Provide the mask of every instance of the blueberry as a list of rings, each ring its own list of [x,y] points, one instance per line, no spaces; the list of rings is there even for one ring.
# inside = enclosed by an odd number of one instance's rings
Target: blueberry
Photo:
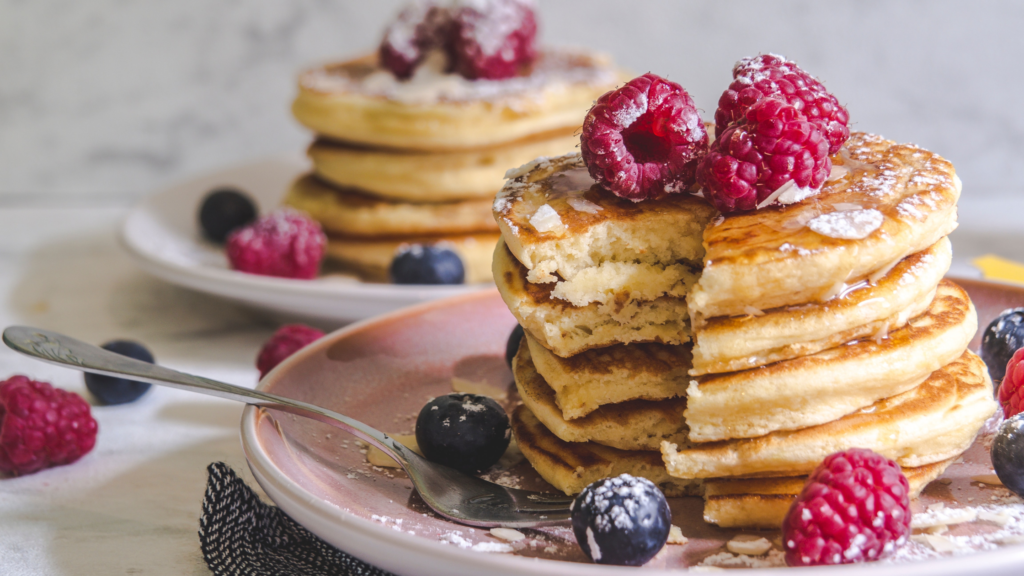
[[[597,481],[584,488],[571,505],[571,517],[574,534],[584,553],[595,562],[602,564],[634,566],[643,565],[659,552],[667,541],[671,523],[671,513],[665,496],[651,481],[625,474]]]
[[[214,242],[221,243],[225,242],[230,233],[236,229],[249,224],[256,220],[257,214],[257,209],[255,204],[248,195],[238,190],[230,188],[219,188],[208,193],[201,204],[199,215],[200,226],[205,236]]]
[[[418,445],[427,459],[467,473],[474,473],[490,467],[501,458],[509,444],[511,432],[508,415],[496,401],[486,396],[456,393],[435,398],[424,406],[417,419],[415,432]]]
[[[128,403],[136,400],[148,391],[151,386],[150,384],[121,378],[90,373],[84,373],[86,387],[103,405],[114,405]],[[124,340],[115,340],[103,344],[100,348],[125,356],[149,363],[155,363],[155,359],[148,349],[136,342]]]
[[[524,336],[524,330],[522,326],[517,324],[511,333],[507,342],[505,354],[506,362],[511,369],[513,359],[519,350],[520,344]]]
[[[996,473],[1002,484],[1019,496],[1024,497],[1024,413],[1020,413],[1004,421],[1000,426],[991,447],[991,459]]]
[[[436,246],[426,246],[414,244],[398,252],[391,263],[389,271],[392,281],[396,284],[463,284],[465,277],[465,272],[463,262],[455,252],[447,248]]]
[[[986,364],[994,384],[1001,382],[1005,374],[1006,365],[1015,351],[1024,346],[1024,308],[1006,309],[994,320],[986,328],[983,335],[980,355]]]

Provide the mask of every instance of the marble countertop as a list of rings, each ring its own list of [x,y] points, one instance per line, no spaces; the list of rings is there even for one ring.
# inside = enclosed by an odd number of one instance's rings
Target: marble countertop
[[[156,386],[138,402],[122,406],[92,407],[100,428],[96,448],[78,462],[23,477],[0,479],[0,551],[5,575],[110,574],[210,574],[201,556],[197,532],[208,463],[223,460],[257,490],[238,441],[242,405]],[[0,325],[25,324],[51,329],[97,344],[119,337],[145,342],[162,365],[252,388],[257,381],[254,356],[279,323],[259,312],[161,282],[136,269],[116,241],[119,224],[127,211],[123,208],[0,208]],[[955,256],[952,274],[977,277],[970,259],[989,252],[1024,261],[1024,242],[1012,215],[1024,207],[999,205],[961,210],[961,227],[953,236]],[[88,397],[81,373],[38,363],[0,346],[0,378],[22,373]]]

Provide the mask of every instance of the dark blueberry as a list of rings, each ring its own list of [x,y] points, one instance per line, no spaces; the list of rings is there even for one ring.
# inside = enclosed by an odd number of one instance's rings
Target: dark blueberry
[[[1006,309],[994,320],[988,326],[983,333],[980,355],[986,364],[993,382],[997,387],[1004,377],[1007,363],[1015,351],[1024,346],[1024,308]]]
[[[150,384],[121,378],[90,373],[84,373],[86,387],[103,405],[114,405],[128,403],[137,399],[147,392],[151,386]],[[155,359],[148,349],[136,342],[124,340],[115,340],[101,345],[103,349],[125,356],[149,363],[155,363]]]
[[[257,209],[255,204],[249,196],[238,190],[230,188],[222,188],[211,191],[204,199],[199,210],[199,222],[204,235],[209,239],[218,243],[224,243],[231,232],[256,220],[257,214]]]
[[[639,566],[646,563],[660,551],[667,541],[671,523],[671,512],[665,496],[651,481],[625,474],[612,478],[603,479],[589,485],[580,493],[571,505],[572,527],[577,540],[584,553],[596,563],[614,565]]]
[[[1002,484],[1019,496],[1024,497],[1024,413],[1020,413],[1004,421],[1000,426],[991,447],[991,459],[996,473]]]
[[[424,406],[417,419],[415,432],[418,445],[427,459],[467,473],[473,473],[489,468],[501,458],[510,442],[511,431],[507,414],[495,400],[485,396],[455,393],[436,398]]]
[[[465,273],[463,262],[455,252],[447,248],[436,246],[426,246],[414,244],[398,252],[391,263],[389,271],[392,281],[396,284],[460,284],[464,283]]]
[[[506,362],[511,369],[513,359],[519,350],[520,344],[524,336],[524,330],[522,326],[517,324],[511,333],[507,342],[505,356]]]

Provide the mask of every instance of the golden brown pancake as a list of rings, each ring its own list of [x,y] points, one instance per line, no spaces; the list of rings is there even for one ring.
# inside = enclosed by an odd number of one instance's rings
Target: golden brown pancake
[[[856,283],[900,260],[937,242],[956,228],[956,204],[962,187],[951,163],[937,155],[913,145],[899,144],[874,135],[855,132],[832,162],[843,176],[826,182],[819,196],[787,206],[773,206],[752,212],[734,213],[716,220],[704,231],[705,263],[702,276],[688,300],[692,315],[705,318],[744,314],[751,307],[761,310],[828,299],[846,284]]]
[[[531,136],[512,143],[469,150],[433,152],[360,147],[319,139],[309,147],[308,154],[319,177],[340,187],[360,189],[380,197],[405,202],[449,202],[459,200],[487,200],[488,206],[504,182],[504,174],[508,168],[521,165],[539,156],[556,156],[571,152],[580,142],[575,127]]]
[[[697,442],[755,437],[781,430],[794,430],[827,423],[869,406],[882,399],[911,390],[935,371],[960,358],[976,331],[977,317],[966,291],[945,279],[939,285],[928,310],[879,340],[868,338],[813,354],[750,370],[699,377],[688,389],[689,402],[686,414],[691,440]]]
[[[585,416],[603,405],[620,403],[632,400],[660,400],[685,396],[690,379],[687,373],[690,363],[689,346],[652,343],[638,343],[605,347],[585,351],[568,358],[559,357],[539,344],[528,332],[524,338],[529,348],[535,369],[555,392],[555,399],[564,419],[571,420]]]
[[[485,283],[491,281],[491,256],[498,238],[498,234],[479,233],[477,234],[433,236],[415,236],[372,239],[332,236],[328,237],[327,257],[349,270],[355,272],[365,280],[379,282],[389,282],[389,267],[397,252],[405,246],[412,244],[434,245],[439,244],[450,248],[460,256],[465,268],[465,283]]]
[[[526,270],[511,254],[502,241],[495,248],[493,259],[493,277],[503,300],[522,326],[539,343],[561,357],[569,357],[587,350],[619,343],[658,342],[669,344],[680,344],[689,341],[689,325],[684,298],[664,296],[648,301],[636,301],[625,294],[623,299],[605,304],[596,302],[585,306],[577,306],[553,296],[554,284],[536,284],[527,281]]]
[[[496,232],[497,227],[491,215],[489,200],[477,200],[424,204],[384,200],[349,189],[335,188],[310,174],[295,180],[284,200],[283,204],[306,212],[329,233],[362,238],[380,238],[416,235],[449,235],[482,232]]]
[[[455,74],[440,74],[443,64],[433,58],[421,65],[412,79],[401,82],[379,65],[375,54],[306,71],[299,78],[299,93],[291,108],[297,120],[318,134],[341,141],[381,147],[424,150],[469,149],[515,141],[533,135],[560,129],[579,127],[587,111],[598,97],[615,86],[621,75],[606,57],[592,53],[566,49],[543,49],[526,75],[502,80],[467,80]]]
[[[855,447],[870,449],[906,467],[918,467],[948,459],[963,452],[973,441],[979,429],[998,407],[993,399],[992,386],[984,362],[967,350],[960,358],[935,372],[918,387],[831,422],[799,430],[775,432],[755,438],[704,443],[681,448],[670,442],[662,443],[662,454],[670,474],[683,479],[755,475],[760,476],[793,476],[807,474],[829,454]]]
[[[525,406],[554,434],[566,442],[593,442],[624,450],[642,450],[657,451],[662,442],[686,443],[687,431],[682,415],[686,405],[685,398],[656,401],[637,400],[603,406],[593,411],[584,417],[572,420],[565,420],[555,401],[555,393],[534,368],[528,344],[521,342],[517,355],[513,360],[513,372],[518,390]]]
[[[824,303],[815,302],[763,311],[751,309],[752,314],[741,316],[722,316],[704,320],[697,317],[692,324],[694,345],[692,375],[729,372],[751,368],[815,353],[855,340],[894,330],[924,311],[930,303],[938,282],[948,270],[951,260],[951,247],[948,239],[944,238],[930,247],[905,258],[873,284],[867,281]]]

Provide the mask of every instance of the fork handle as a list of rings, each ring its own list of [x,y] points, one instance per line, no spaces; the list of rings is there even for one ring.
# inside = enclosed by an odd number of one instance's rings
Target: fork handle
[[[363,423],[338,413],[304,402],[256,390],[241,387],[181,372],[114,353],[56,332],[26,326],[12,326],[5,329],[2,336],[4,343],[13,350],[45,362],[103,375],[127,378],[240,402],[264,408],[274,409],[309,418],[343,429],[383,451],[408,471],[409,460],[418,457],[411,450],[379,431]]]

